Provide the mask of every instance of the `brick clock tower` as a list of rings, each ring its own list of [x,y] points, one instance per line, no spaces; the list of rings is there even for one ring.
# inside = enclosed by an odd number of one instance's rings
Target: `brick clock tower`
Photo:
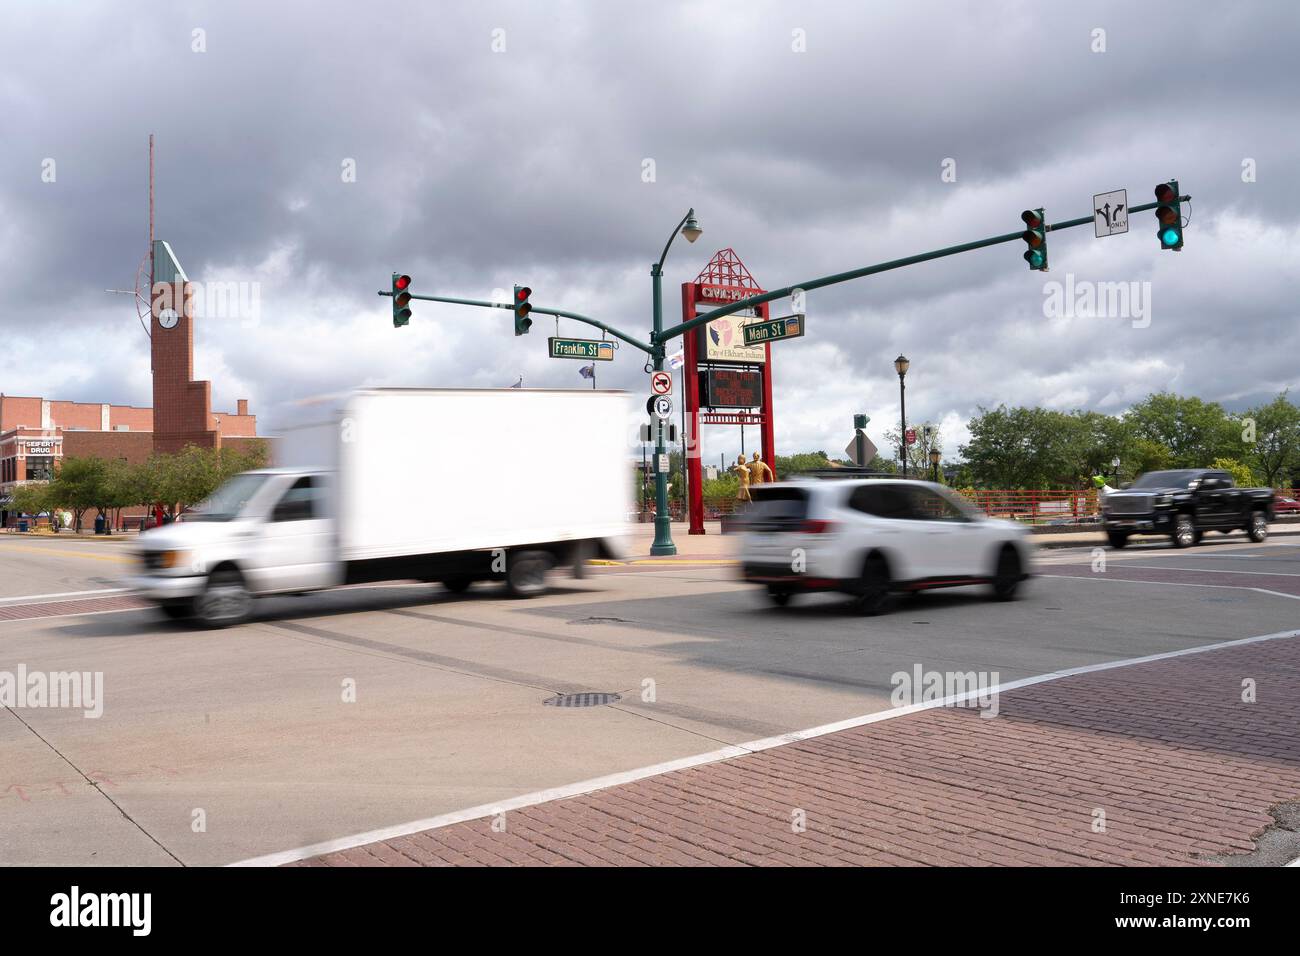
[[[219,431],[215,428],[211,407],[211,382],[193,380],[194,320],[189,280],[167,242],[155,239],[152,250],[151,319],[151,362],[153,381],[153,444],[155,453],[179,452],[188,444],[214,448],[221,444]]]

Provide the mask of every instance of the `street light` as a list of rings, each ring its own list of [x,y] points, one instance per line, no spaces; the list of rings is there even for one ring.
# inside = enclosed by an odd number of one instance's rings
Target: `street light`
[[[929,458],[932,468],[932,479],[935,483],[939,483],[939,466],[941,458],[941,451],[936,447],[932,447],[929,452]]]
[[[702,232],[692,207],[674,229],[669,238],[658,261],[652,266],[653,304],[653,339],[655,349],[652,357],[653,369],[658,372],[664,369],[665,347],[657,340],[663,329],[661,280],[663,268],[670,246],[679,233],[692,244],[698,239]],[[668,473],[659,470],[660,455],[666,454],[665,439],[665,428],[658,428],[656,432],[655,485],[655,536],[651,548],[651,555],[658,556],[674,555],[678,552],[671,538],[671,517],[668,510]]]
[[[900,419],[901,423],[900,438],[900,457],[902,461],[902,473],[905,478],[907,473],[906,417],[905,410],[905,389],[904,378],[910,366],[910,362],[904,355],[900,354],[893,363],[898,375],[900,384]]]

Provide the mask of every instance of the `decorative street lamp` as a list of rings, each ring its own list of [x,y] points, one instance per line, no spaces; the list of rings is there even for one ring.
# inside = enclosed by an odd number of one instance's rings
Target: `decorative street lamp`
[[[671,245],[679,233],[693,244],[703,232],[691,208],[675,228],[669,238],[658,261],[652,266],[653,300],[653,340],[656,344],[652,359],[654,371],[660,371],[664,369],[665,348],[657,339],[663,330],[661,278],[663,265]],[[677,551],[671,537],[671,517],[668,506],[668,474],[659,469],[660,456],[666,454],[664,428],[657,428],[655,457],[655,535],[650,554],[656,556],[676,555]]]
[[[907,474],[907,454],[905,400],[905,389],[904,378],[910,366],[910,362],[904,355],[900,354],[893,363],[898,375],[900,384],[900,419],[901,423],[900,438],[900,457],[902,461],[902,473],[905,478]]]
[[[929,458],[932,469],[932,479],[935,483],[939,483],[939,466],[941,458],[941,451],[936,447],[932,447],[929,451]]]

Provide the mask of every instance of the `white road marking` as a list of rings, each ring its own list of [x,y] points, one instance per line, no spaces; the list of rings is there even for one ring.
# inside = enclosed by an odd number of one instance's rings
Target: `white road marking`
[[[600,777],[407,823],[369,831],[311,845],[234,862],[228,866],[278,866],[325,854],[338,852],[375,842],[392,839],[561,799],[566,799],[678,770],[722,761],[940,707],[952,706],[988,695],[1089,673],[1186,656],[1266,641],[1300,636],[1300,629],[1221,642],[1214,644],[1133,658],[1065,669],[944,698],[873,713],[782,735],[752,741],[685,758]]]
[[[1282,572],[1269,572],[1181,567],[1175,568],[1129,563],[1131,562],[1113,562],[1115,567],[1159,570],[1164,571],[1223,574],[1300,577],[1300,573]]]
[[[1109,583],[1116,583],[1140,585],[1210,588],[1237,590],[1245,590],[1292,599],[1300,600],[1300,595],[1294,595],[1262,588],[1239,585],[1215,584],[1206,584],[1183,582],[1168,582],[1150,581],[1112,577],[1107,577],[1105,572],[1090,574],[1043,574],[1042,577],[1066,578],[1076,580],[1094,580]]]

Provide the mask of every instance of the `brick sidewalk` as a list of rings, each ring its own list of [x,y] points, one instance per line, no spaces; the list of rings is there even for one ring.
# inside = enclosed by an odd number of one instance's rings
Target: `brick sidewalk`
[[[1289,637],[1064,678],[1004,692],[996,718],[982,718],[972,709],[936,708],[505,814],[506,832],[495,832],[487,817],[309,859],[294,865],[655,865],[1192,864],[1207,856],[1251,851],[1254,837],[1273,822],[1267,809],[1300,796],[1300,638]],[[1245,677],[1257,681],[1257,704],[1240,702]],[[806,832],[791,831],[796,811],[806,814]],[[1096,811],[1105,813],[1105,832],[1093,832]]]

